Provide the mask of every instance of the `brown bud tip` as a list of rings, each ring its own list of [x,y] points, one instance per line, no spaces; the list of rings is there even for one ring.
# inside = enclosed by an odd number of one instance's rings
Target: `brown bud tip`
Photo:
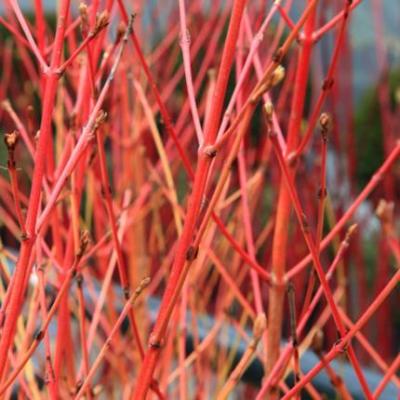
[[[348,242],[350,241],[348,240],[350,240],[352,236],[355,232],[358,226],[357,224],[352,224],[348,229],[346,233],[345,241]]]
[[[145,279],[144,277],[140,283],[140,285],[143,289],[145,288],[150,284],[151,280],[151,278],[149,277],[145,277]]]
[[[88,7],[85,3],[81,2],[79,5],[78,10],[79,8],[79,12],[82,18],[82,16],[87,16],[88,14]]]
[[[154,333],[152,333],[149,338],[149,347],[153,348],[158,349],[162,348],[164,344],[164,341],[161,337],[161,339]]]
[[[126,30],[125,24],[122,22],[121,21],[118,25],[117,30],[116,41],[119,42],[121,40],[125,33],[125,28]]]
[[[5,133],[4,137],[4,141],[9,151],[13,151],[15,148],[18,141],[19,136],[18,132],[14,130],[14,131],[7,133]]]
[[[204,152],[209,158],[213,158],[215,157],[217,153],[217,149],[212,145],[208,145],[204,147]]]
[[[105,9],[101,14],[97,16],[96,23],[94,30],[94,34],[96,34],[101,30],[107,26],[109,22],[109,15],[107,11]]]
[[[314,351],[318,353],[322,351],[323,347],[324,335],[322,331],[323,330],[318,329],[315,333],[312,340],[311,345],[311,346]]]
[[[90,238],[89,233],[87,230],[83,230],[81,233],[80,238],[80,246],[78,254],[80,256],[82,256],[86,249],[90,241]]]
[[[321,129],[325,131],[329,130],[331,123],[331,118],[329,114],[327,113],[322,113],[319,119],[319,122]]]
[[[257,315],[253,326],[253,334],[255,339],[259,339],[262,335],[265,330],[267,325],[267,321],[266,316],[264,313],[261,313]]]
[[[132,305],[134,305],[138,296],[139,296],[146,287],[150,284],[151,279],[150,277],[147,277],[143,278],[139,285],[135,290],[134,297],[132,300]],[[129,297],[129,289],[128,292],[126,296],[127,300]]]
[[[97,124],[98,123],[102,123],[106,120],[107,116],[107,114],[104,110],[100,110],[96,119]]]
[[[299,154],[295,151],[291,151],[287,156],[286,158],[287,162],[290,167],[293,167],[297,161],[299,157]]]
[[[384,199],[381,199],[379,202],[375,212],[378,217],[381,221],[383,223],[388,223],[393,220],[394,207],[394,203],[392,202],[388,202]]]
[[[195,260],[197,257],[199,248],[191,245],[188,249],[186,253],[186,260],[190,262]]]
[[[103,110],[99,110],[98,114],[96,118],[94,126],[94,130],[97,130],[99,127],[101,125],[106,121],[107,117],[107,113]]]
[[[87,26],[88,22],[88,6],[84,3],[82,1],[79,5],[79,12],[81,19],[81,25],[83,26]]]

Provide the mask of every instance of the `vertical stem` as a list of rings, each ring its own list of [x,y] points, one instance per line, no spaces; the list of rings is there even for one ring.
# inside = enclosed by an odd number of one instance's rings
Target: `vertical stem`
[[[200,207],[212,158],[204,150],[210,145],[214,144],[222,111],[224,99],[234,55],[241,20],[246,0],[235,0],[223,53],[212,102],[212,113],[205,128],[205,147],[201,148],[193,186],[193,190],[189,200],[185,222],[182,233],[179,239],[177,251],[154,328],[149,341],[149,347],[139,374],[138,383],[131,399],[141,400],[145,398],[153,377],[154,370],[158,360],[171,312],[175,305],[176,299],[173,295],[181,277],[187,259],[193,257],[197,250],[190,248],[197,217]]]
[[[272,249],[272,263],[273,283],[269,290],[268,331],[268,342],[267,353],[266,376],[270,373],[275,363],[279,356],[282,331],[283,305],[285,294],[285,276],[289,220],[291,208],[290,196],[283,177],[281,179]],[[309,72],[312,48],[313,44],[311,39],[316,13],[314,8],[305,24],[305,35],[304,42],[299,57],[294,85],[294,92],[288,131],[287,148],[287,154],[295,150],[298,140],[305,99],[307,80]]]
[[[20,251],[20,255],[16,266],[14,283],[10,297],[10,302],[8,310],[5,316],[4,327],[0,342],[0,382],[2,382],[4,374],[8,351],[11,345],[14,336],[16,323],[21,307],[25,290],[25,285],[26,277],[30,272],[30,267],[29,262],[35,240],[35,232],[37,216],[40,205],[42,182],[47,157],[49,150],[49,141],[51,134],[51,124],[57,85],[59,77],[56,71],[60,64],[63,48],[63,43],[67,17],[69,10],[70,0],[62,0],[58,17],[56,34],[50,68],[50,74],[47,79],[46,86],[46,91],[44,95],[42,117],[40,127],[40,133],[35,156],[35,165],[33,174],[32,185],[29,201],[26,223],[26,229],[28,237],[22,243]]]

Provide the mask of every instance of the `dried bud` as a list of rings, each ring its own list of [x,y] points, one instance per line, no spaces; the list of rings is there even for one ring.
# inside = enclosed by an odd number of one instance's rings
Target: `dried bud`
[[[147,277],[143,279],[142,280],[137,288],[136,287],[135,294],[138,295],[150,284],[151,278],[149,277]]]
[[[384,199],[381,199],[379,202],[375,212],[379,219],[380,219],[382,223],[388,223],[392,221],[393,219],[394,207],[394,203],[392,202],[388,202]]]
[[[299,156],[296,151],[292,151],[287,155],[286,159],[289,167],[294,167],[296,163],[299,158]]]
[[[150,277],[147,277],[143,278],[140,284],[140,285],[143,289],[147,287],[150,283],[151,282],[151,278]]]
[[[262,95],[276,85],[284,78],[285,74],[285,68],[280,65],[278,65],[272,73],[273,74],[269,75],[263,80],[258,84],[250,100],[253,103],[257,103]]]
[[[107,118],[107,113],[103,110],[99,110],[99,111],[94,124],[94,131],[98,129],[100,125],[102,125],[105,121]]]
[[[88,8],[86,4],[82,2],[79,5],[79,11],[81,18],[87,18],[88,14]]]
[[[186,260],[190,262],[194,261],[197,257],[199,248],[191,245],[188,249],[186,253]]]
[[[312,349],[317,353],[319,353],[322,351],[323,347],[324,335],[322,331],[323,330],[318,329],[315,333],[312,340],[311,345]]]
[[[285,69],[282,65],[278,65],[274,71],[271,78],[271,85],[274,86],[275,86],[281,82],[285,76]]]
[[[97,16],[96,21],[96,23],[93,31],[93,35],[95,35],[97,34],[109,24],[109,15],[107,11],[106,10],[101,13],[101,14]]]
[[[81,233],[81,235],[80,242],[82,247],[86,248],[90,241],[89,232],[87,230],[83,230]]]
[[[7,133],[5,133],[4,137],[4,141],[7,147],[8,151],[14,151],[15,148],[17,144],[19,136],[18,132],[14,130],[14,131]]]
[[[271,120],[274,110],[274,109],[273,105],[271,101],[269,101],[264,104],[264,109],[266,114],[269,120],[270,118]]]
[[[90,238],[89,233],[86,229],[81,232],[79,249],[77,254],[77,258],[81,258],[86,250],[87,247],[90,241]]]
[[[149,347],[159,349],[163,347],[165,342],[163,338],[159,338],[155,333],[152,333],[149,338]]]
[[[79,12],[81,20],[81,28],[84,29],[88,26],[88,8],[86,4],[84,3],[80,3],[79,6]]]
[[[125,28],[126,30],[125,24],[121,22],[118,26],[117,28],[116,41],[117,43],[121,40],[125,33]]]
[[[147,277],[143,279],[142,280],[137,288],[135,289],[134,294],[130,301],[131,301],[132,306],[134,306],[138,298],[142,292],[150,283],[151,279],[150,277]],[[130,288],[126,288],[125,291],[125,298],[128,299],[130,298],[129,289]]]
[[[217,153],[217,149],[212,145],[205,146],[204,151],[204,152],[209,158],[213,158],[215,157]]]
[[[348,242],[349,242],[352,236],[355,232],[358,226],[357,224],[352,224],[354,225],[351,225],[348,229],[346,233],[345,241]]]
[[[331,118],[329,114],[327,113],[322,113],[319,119],[319,123],[322,130],[326,132],[327,131],[329,130],[331,123]]]
[[[267,325],[267,321],[266,316],[264,313],[261,313],[257,315],[253,326],[253,334],[255,339],[259,339],[262,335],[265,330]]]

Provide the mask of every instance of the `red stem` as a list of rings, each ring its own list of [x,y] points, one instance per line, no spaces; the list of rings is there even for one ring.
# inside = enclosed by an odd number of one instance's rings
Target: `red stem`
[[[163,297],[158,316],[149,341],[150,346],[147,352],[138,377],[138,383],[131,399],[141,400],[145,398],[150,385],[160,352],[160,347],[164,338],[171,312],[175,304],[171,302],[176,288],[181,277],[195,228],[196,220],[200,207],[211,162],[211,158],[201,148],[193,185],[182,234],[179,239],[177,251],[165,291]],[[222,110],[225,93],[233,60],[236,41],[246,0],[235,0],[221,62],[213,98],[212,113],[205,128],[205,147],[214,143]]]
[[[16,265],[15,275],[15,279],[10,298],[10,302],[8,311],[5,317],[4,326],[0,341],[0,382],[2,382],[4,374],[8,351],[11,345],[14,335],[16,322],[19,315],[25,290],[24,284],[30,273],[30,267],[29,262],[32,250],[36,237],[35,229],[37,220],[37,216],[40,204],[42,183],[48,150],[48,145],[51,133],[52,112],[54,108],[54,103],[59,75],[55,72],[60,64],[62,54],[65,29],[65,24],[69,10],[70,0],[63,0],[60,4],[55,42],[50,67],[51,72],[47,79],[46,90],[43,101],[43,109],[40,127],[40,133],[35,156],[35,165],[33,173],[32,184],[26,221],[27,239],[22,242],[19,258]]]

